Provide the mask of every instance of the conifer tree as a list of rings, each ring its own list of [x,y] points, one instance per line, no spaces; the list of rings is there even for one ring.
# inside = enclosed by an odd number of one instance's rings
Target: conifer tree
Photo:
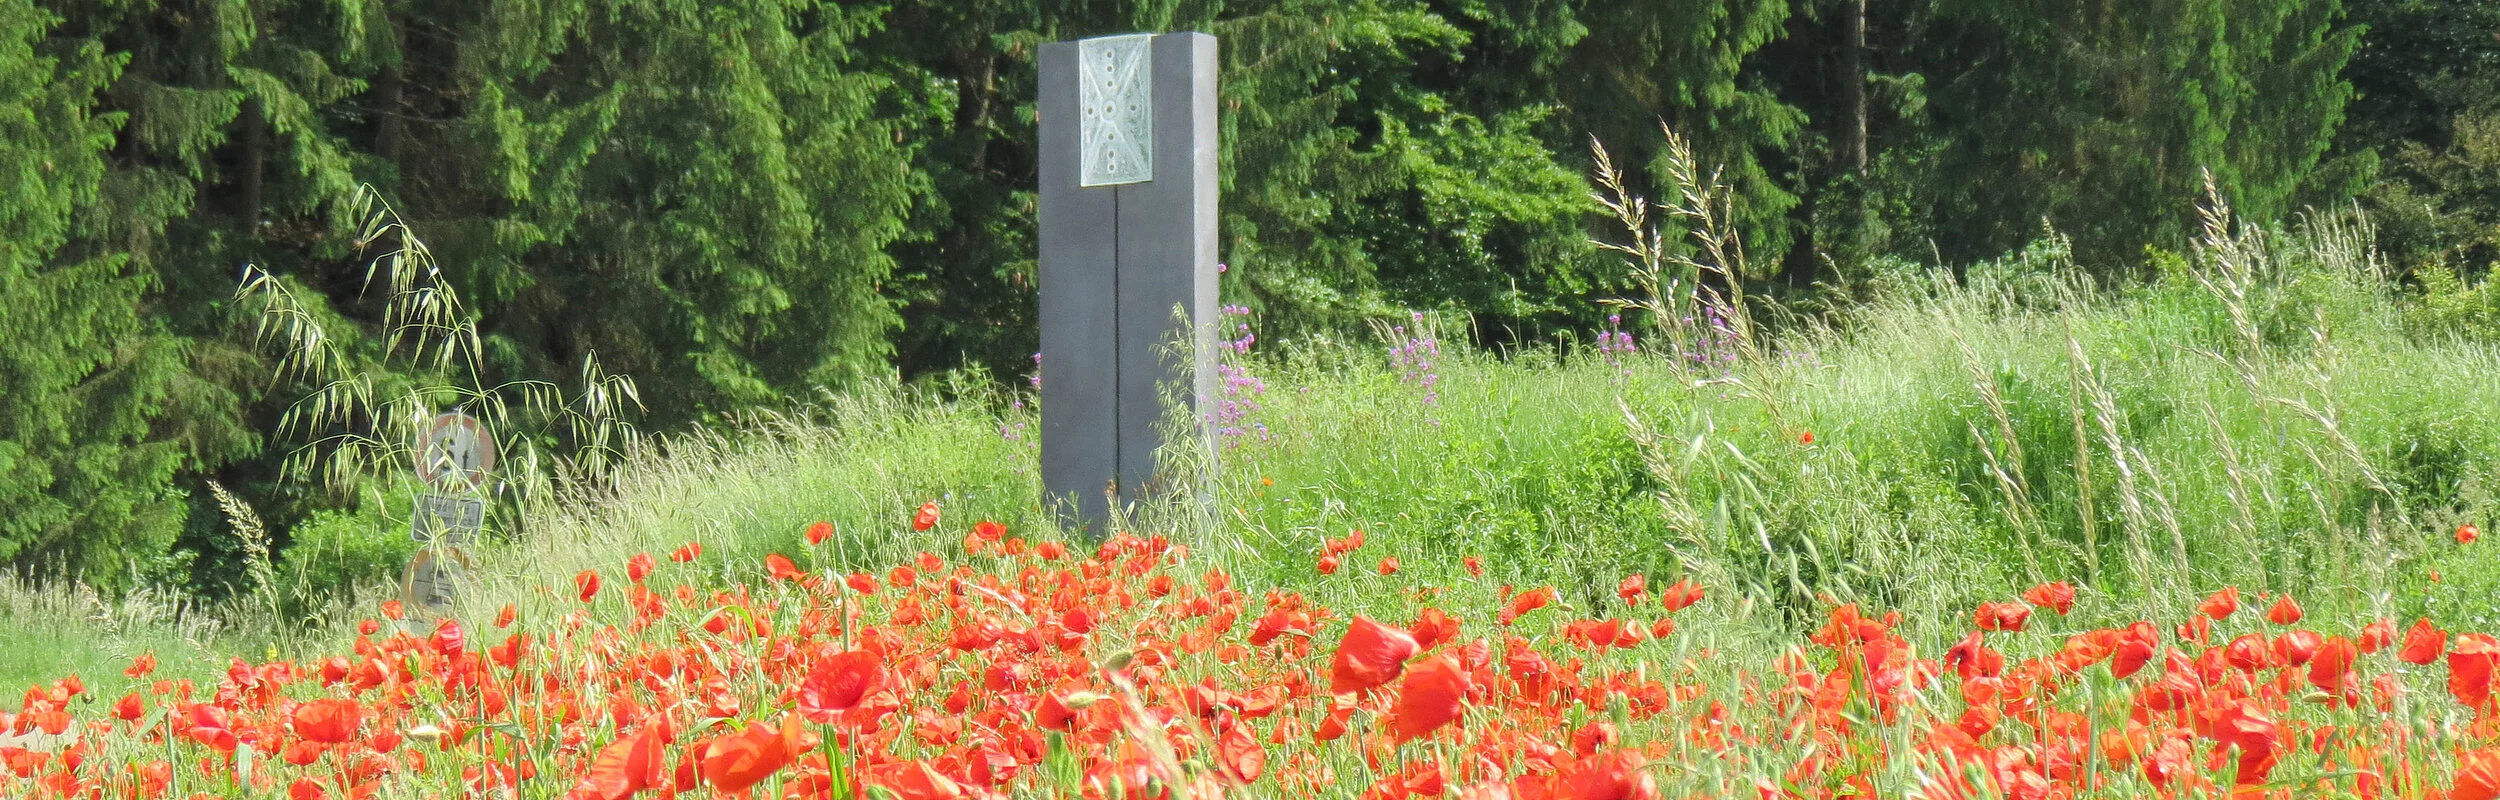
[[[2144,244],[2178,244],[2190,227],[2204,170],[2212,170],[2236,210],[2255,220],[2288,215],[2330,144],[2351,91],[2340,73],[2358,42],[2359,30],[2341,23],[2340,3],[2303,0],[2170,0],[2078,4],[2056,0],[1940,0],[1924,56],[1931,93],[1929,131],[1941,145],[1926,187],[1933,229],[1954,234],[1935,243],[1953,261],[1989,257],[2037,236],[2044,219],[2075,238],[2087,257],[2106,267],[2134,263]]]
[[[151,283],[126,254],[71,255],[68,245],[105,208],[106,155],[124,116],[91,110],[94,94],[115,79],[117,62],[92,41],[48,47],[57,18],[23,0],[0,0],[0,342],[0,492],[0,559],[76,573],[103,586],[124,585],[134,561],[163,553],[184,520],[185,506],[168,485],[187,453],[153,429],[164,422],[162,404],[183,364],[180,349],[144,320],[142,300]]]
[[[1691,140],[1705,169],[1719,170],[1735,196],[1736,224],[1750,251],[1764,255],[1755,276],[1767,276],[1796,237],[1789,216],[1798,205],[1801,186],[1782,172],[1807,118],[1749,69],[1748,58],[1784,35],[1792,11],[1788,0],[1672,0],[1646,3],[1589,3],[1583,23],[1591,33],[1572,49],[1568,78],[1557,87],[1578,123],[1632,163],[1647,163],[1661,195],[1671,190],[1660,150],[1662,121]]]
[[[458,120],[414,136],[396,163],[412,224],[434,231],[451,277],[486,316],[498,367],[516,374],[567,374],[588,354],[642,381],[658,421],[670,422],[784,402],[809,390],[889,374],[896,313],[884,287],[915,183],[908,135],[924,112],[898,107],[889,76],[852,68],[853,44],[879,24],[878,11],[804,0],[718,4],[686,0],[588,3],[498,2],[452,14],[411,6],[404,24],[448,35],[459,47],[406,51],[401,103]]]

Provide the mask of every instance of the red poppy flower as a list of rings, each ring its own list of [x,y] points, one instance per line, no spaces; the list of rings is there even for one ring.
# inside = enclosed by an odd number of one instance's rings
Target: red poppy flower
[[[316,780],[309,777],[299,778],[290,784],[288,791],[288,800],[328,800],[332,795]]]
[[[2198,610],[2215,621],[2224,620],[2237,610],[2240,593],[2236,587],[2228,587],[2210,595],[2198,604]]]
[[[2358,644],[2360,652],[2367,654],[2374,654],[2394,644],[2399,638],[2392,620],[2383,618],[2374,621],[2365,626],[2360,636]]]
[[[495,663],[508,669],[514,668],[528,655],[531,638],[527,632],[516,632],[500,644],[489,648],[488,654]]]
[[[786,715],[779,729],[759,723],[750,725],[736,733],[713,739],[699,762],[703,779],[721,792],[738,795],[769,777],[808,750],[798,716]]]
[[[1313,730],[1312,734],[1314,742],[1324,742],[1333,741],[1343,736],[1348,730],[1353,712],[1358,705],[1350,695],[1340,695],[1333,698],[1330,702],[1329,710],[1318,727]]]
[[[2272,656],[2264,640],[2253,634],[2243,634],[2230,642],[2224,649],[2223,660],[2233,668],[2248,672],[2252,672],[2272,666]]]
[[[1619,732],[1612,723],[1600,720],[1591,722],[1574,731],[1571,737],[1572,751],[1583,756],[1593,755],[1600,750],[1613,746],[1619,742]]]
[[[2308,661],[2308,680],[2313,686],[2331,695],[2341,695],[2348,689],[2352,667],[2359,650],[2351,641],[2340,636],[2328,638]]]
[[[1687,578],[1661,592],[1662,605],[1670,612],[1678,612],[1700,602],[1704,597],[1704,591],[1702,587],[1695,585]]]
[[[1810,431],[1801,431],[1797,439],[1801,445],[1812,445],[1815,440],[1814,434]]]
[[[2071,583],[2061,581],[2050,583],[2045,583],[2032,587],[2023,594],[2023,599],[2034,607],[2048,607],[2061,616],[2068,614],[2076,598],[2076,589]]]
[[[1275,607],[1257,620],[1248,639],[1252,646],[1265,646],[1279,637],[1288,634],[1308,637],[1311,633],[1312,621],[1307,613],[1286,607]]]
[[[156,657],[151,653],[144,653],[134,658],[129,667],[124,670],[125,675],[133,679],[143,679],[156,670],[158,664]]]
[[[2288,592],[2278,598],[2268,611],[2266,618],[2275,625],[2288,626],[2296,624],[2303,616],[2303,610]]]
[[[2439,659],[2446,649],[2446,635],[2431,625],[2427,618],[2421,618],[2407,631],[2399,657],[2403,661],[2418,665],[2427,665]]]
[[[1428,650],[1442,643],[1455,640],[1460,635],[1460,621],[1435,607],[1425,607],[1409,630],[1415,638],[1419,650]]]
[[[2459,525],[2455,532],[2455,539],[2460,544],[2471,544],[2479,538],[2479,528],[2473,524],[2468,523]]]
[[[929,501],[920,506],[913,518],[912,526],[915,531],[926,531],[936,526],[940,520],[940,511],[938,505],[935,501]]]
[[[139,695],[135,691],[125,695],[121,700],[117,701],[114,707],[114,716],[124,721],[135,722],[145,713],[145,706]]]
[[[1390,725],[1400,743],[1424,737],[1461,716],[1463,699],[1471,687],[1471,679],[1453,654],[1445,652],[1424,662],[1416,668],[1407,672],[1391,715]]]
[[[2021,603],[1989,601],[1981,604],[1975,613],[1976,627],[1983,631],[2021,632],[2026,628],[2031,609]]]
[[[1322,575],[1332,575],[1337,572],[1341,564],[1340,557],[1334,553],[1322,555],[1317,561],[1317,572]]]
[[[307,702],[297,707],[290,717],[295,734],[304,739],[325,744],[340,744],[354,740],[363,719],[363,708],[351,700],[325,698]]]
[[[1383,685],[1396,678],[1403,669],[1405,662],[1417,652],[1417,642],[1407,632],[1358,616],[1352,622],[1333,659],[1330,691],[1337,694],[1364,691]]]
[[[1255,782],[1263,772],[1266,761],[1266,753],[1247,724],[1236,722],[1228,726],[1217,738],[1216,750],[1222,764],[1232,778],[1243,783]]]
[[[1046,730],[1069,731],[1077,711],[1069,705],[1061,692],[1052,692],[1045,695],[1035,709],[1036,726]]]
[[[806,573],[800,570],[787,558],[777,553],[767,555],[765,560],[771,578],[776,581],[792,580],[804,577]]]
[[[834,526],[828,521],[817,521],[807,527],[804,534],[805,539],[810,546],[820,545],[834,533]]]
[[[590,602],[598,593],[601,587],[601,578],[596,570],[583,570],[575,576],[579,599],[583,602]]]
[[[691,562],[699,558],[703,548],[699,542],[690,542],[671,552],[671,560],[682,563]]]
[[[1379,574],[1386,576],[1396,574],[1400,569],[1400,565],[1399,560],[1394,557],[1385,557],[1379,562],[1378,569]]]
[[[954,800],[968,796],[962,787],[923,761],[915,760],[876,769],[871,774],[869,784],[889,790],[900,800]],[[1135,785],[1145,785],[1142,781]]]
[[[974,536],[984,541],[997,542],[1004,538],[1008,532],[1007,526],[991,520],[984,520],[975,524],[973,531]]]
[[[285,762],[297,766],[308,766],[319,760],[328,751],[323,743],[299,739],[285,746],[279,754],[279,758]]]
[[[1515,596],[1498,616],[1500,624],[1507,626],[1512,624],[1519,618],[1549,604],[1555,599],[1556,590],[1549,586],[1528,591]]]
[[[1618,749],[1574,761],[1558,767],[1552,775],[1522,777],[1512,788],[1512,796],[1520,798],[1550,798],[1554,800],[1655,800],[1661,796],[1654,778],[1644,770],[1646,760],[1638,751]]]
[[[1471,555],[1463,558],[1463,565],[1470,577],[1481,578],[1483,574],[1481,557]]]
[[[184,707],[182,718],[178,723],[182,735],[220,752],[232,753],[239,741],[230,727],[229,716],[225,710],[209,704],[192,704]]]
[[[661,732],[657,726],[646,726],[636,733],[619,739],[602,749],[589,768],[571,790],[568,797],[602,800],[624,800],[645,789],[661,787],[667,779]]]
[[[2200,614],[2191,617],[2176,628],[2179,637],[2202,644],[2210,641],[2214,619]]]
[[[876,578],[865,573],[853,573],[845,577],[845,584],[854,591],[864,595],[874,595],[881,586]]]
[[[2324,644],[2324,637],[2315,631],[2303,630],[2291,630],[2276,638],[2273,643],[2273,650],[2279,664],[2286,666],[2306,665]]]
[[[517,610],[514,604],[506,603],[499,611],[495,623],[495,628],[507,628],[517,620]]]
[[[437,653],[446,656],[456,655],[465,650],[465,631],[457,620],[447,618],[439,621],[430,639],[431,644]]]
[[[2120,640],[2113,650],[2111,668],[2112,676],[2119,679],[2128,678],[2140,670],[2155,654],[2158,643],[2158,634],[2150,623],[2140,621],[2132,624],[2120,634]]]
[[[866,651],[849,651],[818,661],[799,686],[799,706],[813,722],[830,722],[834,713],[856,707],[866,696],[875,692],[883,684],[884,672],[878,656]]]
[[[1974,631],[1967,634],[1964,639],[1946,651],[1944,659],[1945,664],[1954,668],[1958,676],[1966,682],[1975,678],[1997,676],[2003,671],[2005,660],[2003,655],[1985,646],[1981,633]]]
[[[2452,650],[2448,653],[2449,676],[2449,689],[2460,703],[2478,710],[2484,709],[2493,697],[2492,684],[2495,667],[2500,665],[2500,641],[2486,634],[2470,633],[2458,635]]]
[[[1646,581],[1645,576],[1638,574],[1633,574],[1622,579],[1618,584],[1616,594],[1628,604],[1638,605],[1646,595]]]
[[[2448,796],[2450,800],[2494,800],[2500,797],[2500,749],[2482,749],[2461,753],[2455,776],[2455,784]]]
[[[636,584],[640,584],[656,570],[656,561],[649,553],[637,553],[628,559],[627,566],[629,581]]]
[[[2252,786],[2265,783],[2268,775],[2279,758],[2284,730],[2255,701],[2244,700],[2226,710],[2212,735],[2223,743],[2240,749],[2234,784],[2241,786]]]

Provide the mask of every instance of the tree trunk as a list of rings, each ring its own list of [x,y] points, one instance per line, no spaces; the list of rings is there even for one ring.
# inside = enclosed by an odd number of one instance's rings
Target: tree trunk
[[[241,154],[237,184],[237,211],[247,235],[258,236],[263,202],[263,170],[266,150],[265,121],[261,103],[257,100],[246,100],[238,122],[241,128]]]
[[[990,122],[992,100],[995,96],[995,84],[997,57],[991,54],[966,54],[962,61],[969,62],[959,85],[958,107],[954,125],[966,158],[967,172],[978,174],[986,170],[986,156],[991,137],[987,129]]]
[[[1844,97],[1849,109],[1849,117],[1844,135],[1844,155],[1850,168],[1862,178],[1869,166],[1869,120],[1870,112],[1867,88],[1868,78],[1865,55],[1868,0],[1855,0],[1853,13],[1846,23],[1846,75],[1844,81]]]
[[[405,48],[402,44],[397,47],[396,58],[377,76],[374,86],[378,118],[376,127],[374,148],[377,156],[386,163],[397,166],[405,138],[406,122],[403,110],[404,102],[406,59]],[[396,20],[391,20],[394,41],[405,42],[400,26]]]

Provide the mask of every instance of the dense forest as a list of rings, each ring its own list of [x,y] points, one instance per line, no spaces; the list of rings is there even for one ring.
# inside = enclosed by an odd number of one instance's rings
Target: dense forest
[[[1225,293],[1272,335],[1361,329],[1365,320],[1421,309],[1466,319],[1488,346],[1595,330],[1626,268],[1586,244],[1600,223],[1587,180],[1594,137],[1654,196],[1676,190],[1660,159],[1663,125],[1685,135],[1726,184],[1752,264],[1747,292],[1802,312],[1836,307],[1884,271],[1950,268],[2017,249],[2054,228],[2094,272],[2120,283],[2189,235],[2207,173],[2243,216],[2263,220],[2356,203],[2373,213],[2389,263],[2409,286],[2500,314],[2480,280],[2500,250],[2500,6],[2469,0],[1072,0],[821,2],[814,0],[0,0],[0,561],[113,586],[217,587],[251,548],[279,547],[319,526],[372,529],[406,498],[383,472],[306,466],[342,433],[442,399],[425,386],[525,387],[513,416],[540,418],[551,453],[625,417],[645,432],[713,425],[852,385],[948,374],[1014,382],[1034,369],[1034,51],[1040,42],[1133,30],[1209,30],[1222,41]],[[220,501],[267,518],[274,541],[235,541]]]

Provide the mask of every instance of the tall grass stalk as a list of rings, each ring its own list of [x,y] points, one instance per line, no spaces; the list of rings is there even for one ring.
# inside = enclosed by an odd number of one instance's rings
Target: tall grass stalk
[[[1902,610],[1913,626],[1964,618],[1979,601],[2008,599],[2037,579],[2074,579],[2130,616],[2165,618],[2225,583],[2296,592],[2315,615],[2431,616],[2442,628],[2500,629],[2500,557],[2448,538],[2457,523],[2491,521],[2500,480],[2500,398],[2485,387],[2500,358],[2489,343],[2409,331],[2400,294],[2349,288],[2372,262],[2343,223],[2324,219],[2239,241],[2232,286],[2167,267],[2158,281],[2129,289],[2083,290],[2055,245],[1969,269],[1967,280],[1926,276],[1888,286],[1829,324],[1782,330],[1760,356],[1702,375],[1664,347],[1620,357],[1559,347],[1488,353],[1444,343],[1429,405],[1378,342],[1310,339],[1268,348],[1250,361],[1269,386],[1260,414],[1271,435],[1225,449],[1174,504],[1147,504],[1125,525],[1173,536],[1250,587],[1301,588],[1350,613],[1397,612],[1405,585],[1456,585],[1490,606],[1497,587],[1553,584],[1580,611],[1607,600],[1622,575],[1694,579],[1726,593],[1731,628],[1712,627],[1691,646],[1737,646],[1746,626],[1813,626],[1832,601]],[[621,570],[629,557],[700,541],[721,580],[759,582],[767,551],[821,571],[880,570],[922,550],[956,554],[972,521],[995,519],[1023,538],[1061,536],[1041,497],[1032,442],[1001,433],[1035,421],[1030,397],[965,374],[928,386],[877,385],[802,409],[621,447],[614,478],[527,508],[526,536],[489,547],[462,615],[485,620],[507,602],[540,619],[561,617],[572,602],[546,592],[584,569]],[[1361,529],[1371,543],[1330,577],[1315,570],[1320,543]],[[324,636],[371,612],[370,592],[325,616]],[[913,531],[912,509],[935,500],[944,511],[939,527]],[[835,524],[834,540],[811,548],[801,533],[819,519]],[[1377,575],[1375,558],[1396,555],[1399,574]]]

